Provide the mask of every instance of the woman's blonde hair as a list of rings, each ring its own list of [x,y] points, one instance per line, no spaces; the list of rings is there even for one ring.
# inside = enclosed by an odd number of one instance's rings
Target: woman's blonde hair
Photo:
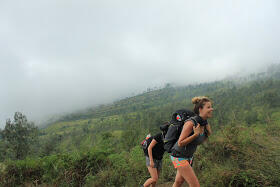
[[[212,102],[208,97],[204,96],[197,96],[199,97],[194,97],[192,98],[192,102],[194,105],[194,110],[193,108],[195,114],[199,115],[199,109],[202,108],[204,107],[202,106],[204,106],[206,102]]]

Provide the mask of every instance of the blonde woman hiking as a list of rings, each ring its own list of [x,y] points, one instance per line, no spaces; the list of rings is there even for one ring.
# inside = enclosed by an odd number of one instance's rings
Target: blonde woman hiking
[[[174,166],[177,170],[175,181],[172,187],[179,187],[186,181],[190,187],[199,187],[200,185],[198,180],[192,167],[193,161],[193,156],[196,150],[197,146],[203,143],[211,133],[211,128],[209,123],[208,125],[207,119],[212,117],[213,108],[212,107],[212,103],[210,99],[206,97],[195,97],[191,100],[194,105],[194,114],[198,115],[185,121],[182,131],[178,140],[172,149],[171,155],[171,159]]]

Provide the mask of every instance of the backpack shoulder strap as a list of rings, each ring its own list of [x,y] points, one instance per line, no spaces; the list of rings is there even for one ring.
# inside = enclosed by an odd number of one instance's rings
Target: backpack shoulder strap
[[[164,139],[164,132],[161,132],[161,137],[163,141]]]
[[[196,117],[192,117],[188,119],[191,120],[194,124],[195,128],[196,127],[198,123],[196,119],[194,118]]]

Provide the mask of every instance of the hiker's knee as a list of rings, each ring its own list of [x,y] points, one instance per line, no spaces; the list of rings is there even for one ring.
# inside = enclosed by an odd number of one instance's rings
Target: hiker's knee
[[[176,177],[174,184],[175,182],[176,186],[180,186],[184,183],[184,179],[180,179],[182,178],[178,179]]]
[[[154,181],[151,183],[157,183],[158,179],[158,177],[152,177],[152,181]]]

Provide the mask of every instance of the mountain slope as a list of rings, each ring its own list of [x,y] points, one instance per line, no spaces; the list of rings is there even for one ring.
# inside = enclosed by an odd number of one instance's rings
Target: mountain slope
[[[148,175],[143,154],[139,144],[148,132],[155,133],[159,131],[159,125],[163,122],[169,120],[173,111],[180,108],[192,108],[190,101],[193,96],[202,95],[208,96],[213,100],[214,112],[214,117],[209,120],[213,130],[213,134],[205,144],[199,147],[195,156],[195,162],[194,169],[202,186],[279,186],[280,176],[279,170],[280,164],[280,147],[279,142],[280,134],[280,71],[274,71],[239,78],[181,87],[168,86],[164,88],[147,92],[140,95],[121,100],[109,105],[105,105],[79,113],[72,114],[65,116],[41,130],[39,151],[33,157],[20,161],[12,161],[5,163],[0,172],[0,185],[10,184],[19,185],[36,181],[42,183],[53,185],[78,186],[80,185],[91,186],[137,186],[145,181]],[[159,180],[159,184],[170,184],[174,180],[175,172],[166,153],[163,162],[163,168]]]

